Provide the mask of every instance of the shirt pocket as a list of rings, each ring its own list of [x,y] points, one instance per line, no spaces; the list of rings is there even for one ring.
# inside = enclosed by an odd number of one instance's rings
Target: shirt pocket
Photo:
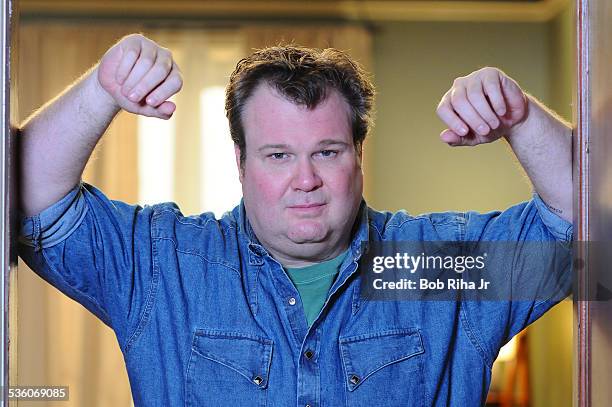
[[[346,406],[422,406],[425,402],[423,363],[425,351],[419,330],[415,328],[398,328],[347,337],[339,337],[339,345],[343,368],[346,393]]]
[[[263,337],[245,333],[214,330],[198,329],[194,335],[187,371],[186,386],[186,406],[216,406],[225,405],[234,407],[247,406],[266,406],[269,373],[273,347],[273,341]]]

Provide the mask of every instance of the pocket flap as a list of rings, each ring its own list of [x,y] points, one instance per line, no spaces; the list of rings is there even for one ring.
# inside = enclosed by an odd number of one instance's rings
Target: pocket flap
[[[379,332],[339,338],[340,351],[348,388],[351,391],[355,390],[363,381],[376,372],[386,366],[423,353],[424,349],[421,336],[419,330],[415,328],[398,328]]]
[[[212,361],[223,365],[235,371],[260,388],[267,388],[268,379],[273,347],[273,340],[246,333],[199,329],[195,332],[192,350],[201,356]]]

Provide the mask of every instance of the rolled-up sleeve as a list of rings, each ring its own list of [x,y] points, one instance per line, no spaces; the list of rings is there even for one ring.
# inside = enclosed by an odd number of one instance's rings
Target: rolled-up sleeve
[[[515,335],[542,315],[570,293],[572,285],[571,252],[571,244],[573,233],[572,225],[552,211],[535,192],[532,199],[502,211],[483,213],[470,212],[466,214],[465,240],[475,242],[488,248],[487,271],[493,278],[493,285],[499,286],[502,294],[493,300],[479,301],[464,301],[462,307],[463,320],[472,340],[481,352],[486,363],[491,367],[501,347]],[[497,251],[497,255],[491,256],[493,251]]]
[[[19,243],[29,246],[38,250],[56,245],[68,237],[81,223],[88,210],[88,208],[83,198],[82,186],[80,183],[59,201],[40,213],[30,217],[21,217]]]
[[[533,202],[536,207],[541,220],[553,237],[554,236],[556,240],[568,242],[572,241],[573,235],[573,225],[569,222],[562,218],[557,214],[551,211],[550,209],[537,193],[533,193]]]
[[[153,207],[133,205],[108,199],[100,190],[86,183],[80,183],[63,198],[37,215],[21,219],[18,251],[25,263],[41,277],[61,291],[84,306],[114,330],[122,347],[139,326],[152,293],[153,277],[151,238],[151,224],[154,212]]]

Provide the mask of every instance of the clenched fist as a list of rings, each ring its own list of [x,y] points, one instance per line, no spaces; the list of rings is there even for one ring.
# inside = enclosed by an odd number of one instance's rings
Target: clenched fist
[[[443,141],[452,146],[471,146],[491,142],[503,136],[507,135],[510,130],[524,121],[527,115],[529,99],[516,82],[500,70],[496,68],[486,67],[472,73],[467,76],[456,79],[451,88],[442,98],[437,109],[437,114],[448,127],[439,135]]]
[[[179,91],[183,84],[181,74],[169,50],[160,46],[149,39],[139,34],[133,34],[125,37],[107,51],[101,60],[97,70],[97,75],[100,85],[114,100],[119,107],[132,113],[166,119],[172,115],[176,108],[175,104],[167,99]]]

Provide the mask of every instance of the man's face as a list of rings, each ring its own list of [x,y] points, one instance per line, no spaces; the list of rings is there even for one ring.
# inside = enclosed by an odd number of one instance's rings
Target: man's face
[[[293,103],[265,83],[257,87],[245,105],[242,118],[245,131],[246,157],[243,168],[239,170],[247,216],[260,242],[285,266],[302,266],[332,258],[345,250],[350,242],[350,232],[358,211],[363,189],[363,175],[361,169],[361,153],[356,151],[353,144],[348,104],[336,90],[329,91],[327,98],[312,110]],[[238,166],[240,151],[236,146],[236,159]]]

